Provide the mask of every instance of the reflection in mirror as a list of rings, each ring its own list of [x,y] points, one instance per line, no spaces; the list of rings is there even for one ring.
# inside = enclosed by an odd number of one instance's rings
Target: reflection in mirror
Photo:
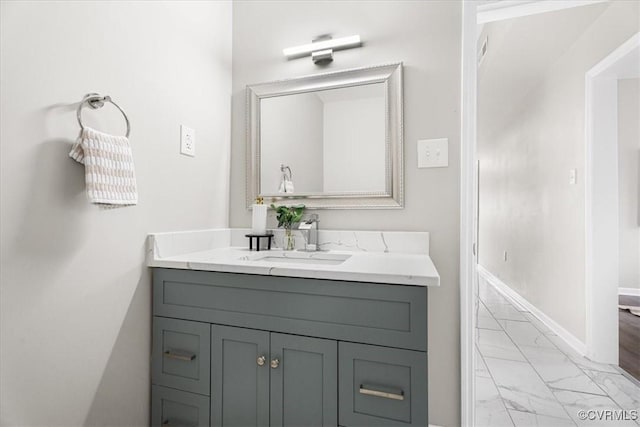
[[[260,169],[261,194],[268,195],[281,193],[306,194],[331,193],[381,193],[385,191],[387,163],[385,116],[385,83],[371,84],[265,98],[260,101],[261,117],[260,125],[261,145]]]

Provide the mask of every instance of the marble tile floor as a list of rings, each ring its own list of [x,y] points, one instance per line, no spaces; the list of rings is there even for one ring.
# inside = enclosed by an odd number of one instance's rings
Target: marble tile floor
[[[619,367],[593,362],[578,354],[534,316],[522,308],[511,303],[483,278],[479,277],[477,308],[476,353],[476,418],[475,423],[476,427],[567,426],[601,426],[605,427],[640,426],[640,420],[591,421],[579,419],[579,410],[595,409],[638,411],[640,416],[640,386],[620,373]]]

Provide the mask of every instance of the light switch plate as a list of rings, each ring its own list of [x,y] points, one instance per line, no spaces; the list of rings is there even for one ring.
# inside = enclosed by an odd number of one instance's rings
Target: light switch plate
[[[448,167],[448,138],[441,138],[439,139],[419,140],[417,144],[418,168]]]
[[[181,125],[181,138],[180,153],[188,156],[195,157],[195,131],[187,126]]]

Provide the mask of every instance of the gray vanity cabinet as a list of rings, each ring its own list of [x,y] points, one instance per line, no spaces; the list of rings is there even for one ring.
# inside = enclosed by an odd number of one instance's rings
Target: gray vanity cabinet
[[[424,287],[279,277],[155,268],[153,294],[152,425],[297,427],[344,426],[428,426],[427,395],[427,293]]]

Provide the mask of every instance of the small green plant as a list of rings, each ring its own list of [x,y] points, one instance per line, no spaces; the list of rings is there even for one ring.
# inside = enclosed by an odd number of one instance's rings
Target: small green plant
[[[290,230],[294,224],[298,222],[302,219],[305,208],[305,205],[302,204],[293,206],[284,206],[284,205],[276,207],[274,204],[271,204],[271,208],[275,210],[277,214],[276,218],[278,222],[278,228],[284,228]]]

